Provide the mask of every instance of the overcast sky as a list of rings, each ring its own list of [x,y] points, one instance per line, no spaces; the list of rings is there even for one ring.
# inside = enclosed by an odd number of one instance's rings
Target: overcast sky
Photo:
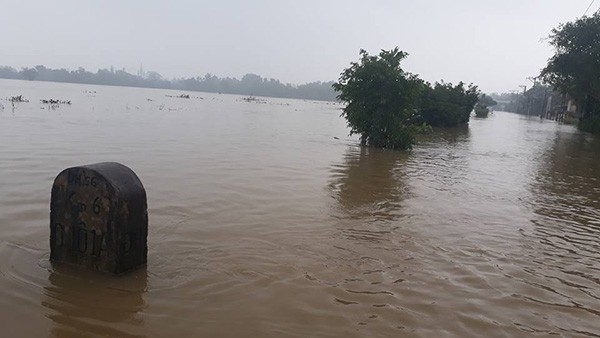
[[[582,16],[591,0],[541,0],[367,1],[341,0],[337,1],[279,0],[159,1],[149,0],[89,1],[77,0],[69,1],[19,0],[2,2],[0,10],[0,65],[9,65],[17,68],[42,64],[49,67],[75,69],[80,66],[92,71],[113,66],[135,73],[142,63],[145,70],[154,70],[169,78],[211,74],[238,77],[251,73],[296,84],[314,81],[336,80],[342,70],[358,57],[361,47],[373,54],[397,46],[410,54],[404,65],[405,69],[431,82],[438,80],[473,82],[486,92],[518,89],[518,85],[527,83],[526,77],[537,75],[553,51],[545,39],[553,27]],[[600,5],[598,0],[587,13],[592,14]]]

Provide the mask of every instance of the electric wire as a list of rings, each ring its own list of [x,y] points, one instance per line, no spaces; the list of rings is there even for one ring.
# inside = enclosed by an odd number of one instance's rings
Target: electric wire
[[[594,4],[595,0],[592,0],[591,2],[585,11],[583,15],[584,16],[586,16],[587,13],[593,4]]]

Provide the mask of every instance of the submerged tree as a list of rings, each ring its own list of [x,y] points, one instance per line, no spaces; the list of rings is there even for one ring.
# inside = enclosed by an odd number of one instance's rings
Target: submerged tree
[[[478,104],[480,104],[487,107],[492,107],[497,105],[499,103],[490,96],[486,94],[481,94],[478,99]]]
[[[560,25],[553,29],[549,37],[550,43],[555,49],[555,54],[549,59],[548,63],[541,73],[541,78],[563,94],[567,94],[576,101],[578,106],[584,112],[581,128],[600,131],[600,13],[596,12],[593,16],[581,18],[575,21]]]
[[[481,118],[487,118],[489,114],[489,108],[486,106],[479,103],[477,104],[476,104],[474,108],[475,116]]]
[[[489,107],[491,107],[497,105],[497,103],[494,99],[489,96],[485,94],[481,94],[479,97],[478,101],[474,108],[475,116],[480,118],[484,118],[488,117],[490,111]]]
[[[364,50],[360,50],[360,58],[358,62],[352,62],[350,67],[344,70],[341,74],[338,82],[333,84],[334,89],[339,93],[337,98],[347,104],[343,111],[342,115],[346,118],[351,134],[361,134],[361,143],[376,147],[395,149],[408,149],[412,147],[416,130],[415,120],[419,97],[423,84],[415,75],[406,72],[401,68],[400,63],[408,54],[396,48],[388,51],[382,50],[377,56],[371,56]]]
[[[475,105],[478,101],[479,93],[477,86],[471,85],[465,87],[465,83],[461,82],[455,86],[450,83],[443,83],[437,83],[433,86],[428,85],[426,86],[421,99],[421,117],[424,122],[434,127],[452,127],[468,123],[472,111]]]

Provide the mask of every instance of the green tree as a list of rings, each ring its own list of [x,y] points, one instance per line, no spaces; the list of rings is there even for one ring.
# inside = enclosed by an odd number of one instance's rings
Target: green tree
[[[484,118],[488,117],[489,112],[489,108],[486,106],[480,103],[479,103],[474,106],[475,115],[476,117],[480,118]]]
[[[408,54],[396,48],[388,51],[382,50],[377,56],[371,56],[364,50],[360,50],[360,59],[342,72],[338,81],[332,85],[338,93],[338,99],[347,103],[341,115],[346,118],[351,134],[360,134],[362,144],[367,144],[375,147],[397,149],[410,149],[414,143],[415,132],[419,129],[415,124],[415,120],[419,97],[423,84],[415,75],[405,72],[400,66],[401,61],[406,58]]]
[[[552,30],[550,36],[550,43],[555,49],[555,54],[549,59],[548,63],[541,73],[541,78],[563,94],[567,94],[576,101],[578,106],[584,113],[581,126],[589,125],[590,121],[600,121],[596,116],[600,114],[600,13],[596,12],[593,16],[581,18],[575,21],[560,25]],[[590,128],[599,130],[600,128]]]
[[[476,86],[472,85],[466,86],[462,81],[455,86],[450,83],[437,83],[433,86],[427,84],[421,98],[421,117],[424,122],[434,127],[452,127],[468,123],[472,111],[475,105],[478,101],[479,91]]]
[[[481,118],[487,118],[490,111],[491,110],[487,107],[491,107],[497,105],[497,102],[491,97],[485,94],[481,94],[479,97],[478,101],[474,108],[475,116]]]
[[[492,97],[485,94],[481,94],[478,99],[478,104],[480,104],[487,107],[492,107],[497,105],[498,103]]]

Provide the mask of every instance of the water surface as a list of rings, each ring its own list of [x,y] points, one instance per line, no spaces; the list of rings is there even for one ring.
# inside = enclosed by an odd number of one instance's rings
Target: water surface
[[[78,336],[361,337],[551,337],[600,337],[600,141],[569,127],[498,111],[485,120],[473,119],[468,128],[440,131],[424,137],[411,153],[361,148],[354,137],[350,138],[338,104],[267,98],[248,102],[237,96],[191,92],[189,100],[173,97],[182,93],[164,90],[0,80],[0,208],[0,324],[8,336]],[[102,161],[118,161],[134,169],[146,187],[149,206],[149,254],[147,267],[126,276],[112,277],[49,263],[49,198],[53,178],[65,167]],[[51,107],[38,100],[51,98],[72,101],[70,106]],[[22,94],[30,101],[13,106],[5,98]]]

